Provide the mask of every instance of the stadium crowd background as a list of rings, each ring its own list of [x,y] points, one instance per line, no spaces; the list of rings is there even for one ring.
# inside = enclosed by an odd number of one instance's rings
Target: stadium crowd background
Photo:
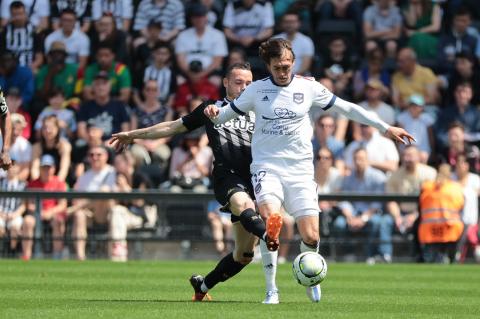
[[[462,220],[469,227],[478,223],[477,197],[480,191],[480,78],[478,66],[480,55],[480,6],[473,0],[371,0],[266,1],[94,0],[25,0],[21,1],[1,0],[0,83],[12,116],[13,132],[11,155],[16,165],[8,172],[2,172],[1,189],[6,190],[37,189],[102,191],[158,188],[174,191],[186,189],[202,192],[208,190],[212,154],[204,133],[200,131],[169,139],[139,142],[122,154],[115,154],[107,143],[111,134],[176,119],[192,110],[204,100],[223,97],[222,77],[225,68],[234,63],[250,61],[255,79],[265,78],[267,71],[257,55],[258,44],[273,35],[291,39],[296,57],[295,74],[314,77],[340,97],[355,101],[390,124],[399,124],[418,139],[414,147],[399,147],[372,128],[355,124],[332,113],[313,113],[316,179],[321,193],[354,192],[417,194],[423,181],[434,180],[439,163],[449,163],[451,178],[459,181],[466,190],[468,205]],[[366,256],[369,263],[392,260],[391,234],[410,232],[418,215],[416,205],[391,203],[331,202],[320,201],[319,205],[332,221],[322,230],[345,238],[363,229],[367,234]],[[86,237],[88,220],[107,225],[113,239],[109,254],[115,260],[126,260],[126,231],[152,222],[156,209],[142,201],[93,203],[83,201],[47,200],[42,203],[42,218],[52,226],[54,236],[64,237],[66,220],[72,219],[72,237]],[[11,249],[17,247],[16,236],[32,237],[33,233],[35,203],[12,198],[1,198],[0,203],[0,235],[10,232]],[[217,251],[224,254],[229,231],[228,219],[218,211],[218,203],[211,202],[208,212]],[[76,258],[85,259],[85,240],[78,240],[75,245]],[[64,248],[61,239],[53,244],[53,257],[61,258]],[[23,241],[23,259],[31,258],[32,240]],[[286,217],[286,240],[293,238],[293,222]],[[287,256],[288,245],[282,245],[280,261]]]

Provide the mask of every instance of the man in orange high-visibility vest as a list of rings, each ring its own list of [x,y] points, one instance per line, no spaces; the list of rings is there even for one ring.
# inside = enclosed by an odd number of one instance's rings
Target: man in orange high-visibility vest
[[[464,196],[462,186],[450,179],[450,166],[447,164],[442,164],[439,168],[438,175],[436,181],[428,181],[423,184],[419,199],[420,213],[420,220],[418,232],[420,242],[423,247],[423,255],[425,262],[450,262],[454,260],[455,255],[457,248],[457,243],[461,237],[464,227],[461,216],[464,205]]]

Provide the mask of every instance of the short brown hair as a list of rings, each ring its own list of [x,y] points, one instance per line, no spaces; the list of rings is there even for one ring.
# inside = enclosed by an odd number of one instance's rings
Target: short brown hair
[[[454,121],[450,123],[449,123],[448,127],[448,131],[452,130],[453,129],[458,128],[462,130],[463,131],[465,131],[465,127],[462,122],[461,122],[457,120]]]
[[[244,62],[246,63],[235,63],[229,66],[227,69],[225,77],[228,78],[235,69],[245,70],[247,71],[251,71],[251,67],[249,62]]]
[[[283,56],[284,50],[287,50],[291,52],[293,60],[295,60],[295,57],[290,41],[284,39],[278,38],[274,38],[266,41],[261,44],[259,48],[259,54],[262,60],[268,65],[272,58],[279,58]]]

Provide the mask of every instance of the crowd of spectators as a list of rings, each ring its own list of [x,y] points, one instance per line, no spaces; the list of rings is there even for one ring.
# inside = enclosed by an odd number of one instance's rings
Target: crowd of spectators
[[[337,95],[356,102],[388,123],[402,126],[415,136],[417,143],[412,147],[398,147],[370,127],[351,123],[344,117],[322,112],[312,114],[316,177],[320,192],[418,193],[423,181],[435,178],[435,168],[442,162],[455,168],[452,177],[477,194],[480,190],[480,70],[480,6],[473,0],[279,0],[275,1],[245,0],[228,1],[208,0],[21,0],[0,0],[0,83],[12,116],[13,128],[11,156],[15,163],[13,173],[2,172],[1,189],[24,189],[129,190],[133,188],[193,189],[201,191],[208,189],[212,154],[203,131],[193,132],[179,138],[146,141],[136,144],[124,154],[116,155],[107,143],[112,133],[148,126],[185,115],[204,100],[218,99],[223,95],[221,82],[224,69],[235,62],[250,61],[256,80],[266,76],[267,71],[257,56],[258,44],[274,35],[291,40],[296,57],[294,73],[314,77]],[[419,212],[414,206],[394,203],[322,202],[318,203],[325,212],[336,211],[338,216],[332,224],[332,230],[343,236],[364,229],[368,234],[367,255],[369,262],[392,260],[391,236],[394,231],[403,233],[412,227]],[[110,254],[119,260],[126,259],[126,229],[147,223],[152,212],[147,202],[124,202],[44,201],[41,218],[51,223],[54,235],[65,233],[65,220],[72,215],[74,237],[84,238],[89,220],[108,225],[113,241]],[[31,237],[34,221],[31,217],[35,204],[12,199],[0,202],[0,235],[9,230],[15,246],[15,236]],[[85,240],[78,240],[75,245],[76,258],[85,259]],[[467,215],[469,226],[477,223],[478,209],[475,205]],[[212,208],[209,215],[216,233],[223,227]],[[31,241],[24,242],[23,256],[28,259],[31,253]],[[220,235],[215,235],[218,251],[224,250]],[[61,254],[62,243],[54,243],[54,254]],[[24,215],[24,228],[17,219]]]

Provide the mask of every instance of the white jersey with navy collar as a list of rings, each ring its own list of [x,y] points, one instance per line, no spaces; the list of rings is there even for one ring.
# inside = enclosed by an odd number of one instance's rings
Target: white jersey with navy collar
[[[313,131],[309,115],[309,111],[312,106],[320,107],[325,110],[333,106],[336,96],[312,78],[294,76],[289,84],[285,86],[279,86],[274,83],[271,77],[256,81],[249,85],[241,95],[230,104],[231,108],[240,115],[253,111],[256,115],[255,120],[255,129],[252,139],[252,171],[261,168],[267,168],[278,171],[299,172],[314,172],[312,163],[313,155],[311,140]]]

